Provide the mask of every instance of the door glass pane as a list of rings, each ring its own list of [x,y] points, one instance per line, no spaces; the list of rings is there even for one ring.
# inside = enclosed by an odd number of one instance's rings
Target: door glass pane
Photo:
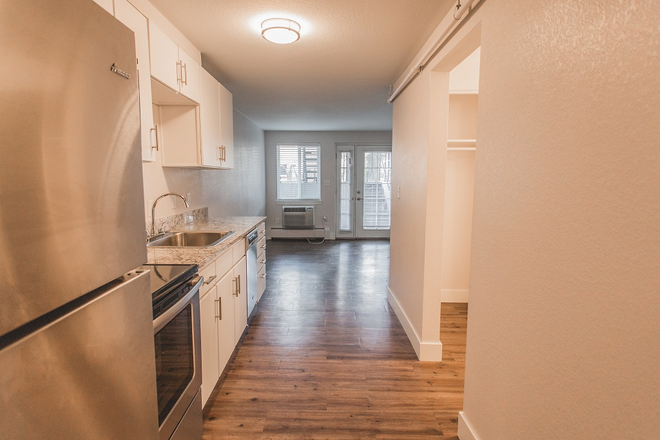
[[[159,426],[163,422],[194,376],[194,362],[192,324],[192,305],[189,305],[155,335],[155,344],[159,422]]]
[[[349,151],[342,151],[340,154],[340,183],[340,231],[345,232],[350,232],[352,229],[351,194],[352,161],[352,153]]]
[[[368,230],[390,230],[391,178],[391,151],[366,151],[364,161],[363,215],[363,229]]]

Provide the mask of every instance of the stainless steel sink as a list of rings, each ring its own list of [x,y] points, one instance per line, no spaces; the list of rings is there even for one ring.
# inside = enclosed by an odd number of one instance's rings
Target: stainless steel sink
[[[235,232],[236,231],[225,231],[217,232],[172,232],[147,243],[147,247],[209,247],[216,246]]]

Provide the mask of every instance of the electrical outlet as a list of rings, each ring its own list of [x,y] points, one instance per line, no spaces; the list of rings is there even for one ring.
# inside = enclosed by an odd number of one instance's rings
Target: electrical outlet
[[[275,220],[276,224],[280,224],[280,219],[278,216]]]

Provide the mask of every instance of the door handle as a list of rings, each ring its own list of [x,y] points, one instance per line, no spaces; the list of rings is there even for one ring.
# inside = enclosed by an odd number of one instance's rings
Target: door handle
[[[360,201],[363,199],[359,197],[355,200]]]
[[[151,139],[155,139],[155,146],[153,141],[152,143],[151,141],[151,147],[152,149],[156,149],[156,151],[159,151],[158,137],[157,124],[156,126],[150,129],[150,137]],[[154,136],[152,138],[151,135],[153,132]]]

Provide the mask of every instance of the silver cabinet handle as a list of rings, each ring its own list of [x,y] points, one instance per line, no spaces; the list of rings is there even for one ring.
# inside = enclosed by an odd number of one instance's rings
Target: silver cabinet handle
[[[210,277],[209,277],[207,281],[204,282],[205,285],[207,285],[213,282],[217,277],[217,275],[215,275]]]
[[[266,244],[265,244],[261,246],[262,249],[266,249]]]
[[[237,285],[238,294],[242,293],[241,290],[241,276],[239,275],[236,277],[238,278]]]
[[[176,65],[177,73],[177,80],[178,82],[182,82],[182,65],[181,61],[177,61]]]
[[[182,82],[184,85],[188,85],[187,66],[187,64],[186,63],[182,63],[182,78],[183,76]],[[185,77],[183,77],[184,71],[185,73]]]
[[[263,264],[267,263],[266,262],[266,258],[265,258],[260,262]]]
[[[234,289],[232,293],[234,296],[238,297],[239,294],[238,289],[238,277],[234,277],[236,278],[233,278],[232,282],[234,285]]]
[[[153,150],[155,147],[156,151],[159,151],[159,145],[158,136],[157,125],[154,126],[154,127],[150,129],[150,140],[153,139],[155,139],[155,146],[153,141],[151,147]],[[154,134],[153,138],[151,138],[151,133],[155,133]]]
[[[215,317],[216,321],[218,320],[219,316],[219,306],[218,308],[219,299],[215,299],[214,301],[215,311]]]
[[[265,272],[259,277],[264,278],[266,277],[266,273]]]
[[[217,310],[216,319],[218,320],[222,320],[222,310],[221,297],[219,297],[219,298],[215,300],[215,302],[217,305]]]

